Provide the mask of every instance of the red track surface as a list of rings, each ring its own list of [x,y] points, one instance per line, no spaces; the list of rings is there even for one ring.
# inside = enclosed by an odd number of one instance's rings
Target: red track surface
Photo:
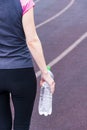
[[[61,60],[52,67],[52,70],[55,76],[56,86],[56,90],[53,99],[53,113],[50,117],[39,116],[38,112],[39,88],[39,79],[38,77],[38,82],[37,95],[34,108],[31,124],[31,129],[29,130],[87,130],[87,38],[86,36],[77,47]],[[38,28],[37,29],[38,34],[42,43],[47,63],[48,63],[58,56],[78,39],[86,32],[87,32],[87,0],[75,0],[75,1],[71,7],[66,11],[58,17],[50,22]],[[39,24],[49,18],[56,14],[65,8],[72,0],[40,0],[40,1],[36,3],[35,10],[35,19],[36,25]],[[38,69],[36,65],[34,66],[37,73]]]

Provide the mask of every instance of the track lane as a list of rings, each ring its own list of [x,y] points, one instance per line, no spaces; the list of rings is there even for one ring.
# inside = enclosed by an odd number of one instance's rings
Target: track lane
[[[62,15],[54,20],[37,29],[37,31],[41,39],[44,50],[47,63],[48,63],[63,52],[66,49],[70,46],[76,41],[83,35],[86,37],[83,37],[78,46],[75,48],[59,62],[55,63],[57,64],[52,67],[52,70],[55,76],[56,84],[56,91],[54,95],[53,108],[53,115],[49,117],[45,118],[43,116],[39,116],[37,108],[38,108],[39,88],[39,82],[40,76],[38,79],[38,85],[37,94],[31,125],[31,130],[74,130],[87,130],[86,122],[87,120],[87,116],[86,107],[87,107],[86,103],[87,95],[86,96],[87,88],[87,80],[86,82],[87,76],[87,53],[86,55],[87,49],[87,40],[86,35],[83,34],[87,31],[87,14],[86,16],[87,9],[85,5],[87,4],[86,0],[76,0],[72,7]],[[41,16],[40,14],[41,20],[45,19],[45,16],[43,19],[43,15]],[[39,24],[40,18],[39,20],[37,16],[38,22]],[[41,6],[40,11],[43,10]],[[49,11],[47,11],[47,12],[49,16]],[[35,68],[37,70],[38,70],[36,66]],[[54,10],[55,12],[55,7]]]

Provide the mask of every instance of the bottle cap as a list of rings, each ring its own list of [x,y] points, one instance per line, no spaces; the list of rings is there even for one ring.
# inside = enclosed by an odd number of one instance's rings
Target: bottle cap
[[[50,66],[49,66],[47,66],[47,70],[49,70],[50,72],[51,68]]]

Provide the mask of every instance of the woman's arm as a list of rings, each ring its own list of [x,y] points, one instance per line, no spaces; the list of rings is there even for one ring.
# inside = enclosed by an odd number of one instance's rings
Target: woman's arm
[[[54,92],[54,88],[55,84],[54,80],[51,78],[47,71],[46,63],[45,60],[42,48],[41,43],[36,32],[34,20],[34,16],[33,9],[32,7],[28,12],[23,15],[23,19],[22,19],[24,31],[25,33],[27,43],[27,47],[28,46],[31,53],[34,59],[38,66],[41,71],[42,76],[41,83],[42,85],[43,80],[47,81],[50,85],[52,89],[51,88],[52,92]]]

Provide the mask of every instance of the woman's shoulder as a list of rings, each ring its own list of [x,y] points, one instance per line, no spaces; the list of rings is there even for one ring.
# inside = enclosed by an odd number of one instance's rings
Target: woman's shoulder
[[[36,4],[32,1],[34,0],[20,0],[22,7],[23,11],[23,15],[24,14],[31,8]]]

